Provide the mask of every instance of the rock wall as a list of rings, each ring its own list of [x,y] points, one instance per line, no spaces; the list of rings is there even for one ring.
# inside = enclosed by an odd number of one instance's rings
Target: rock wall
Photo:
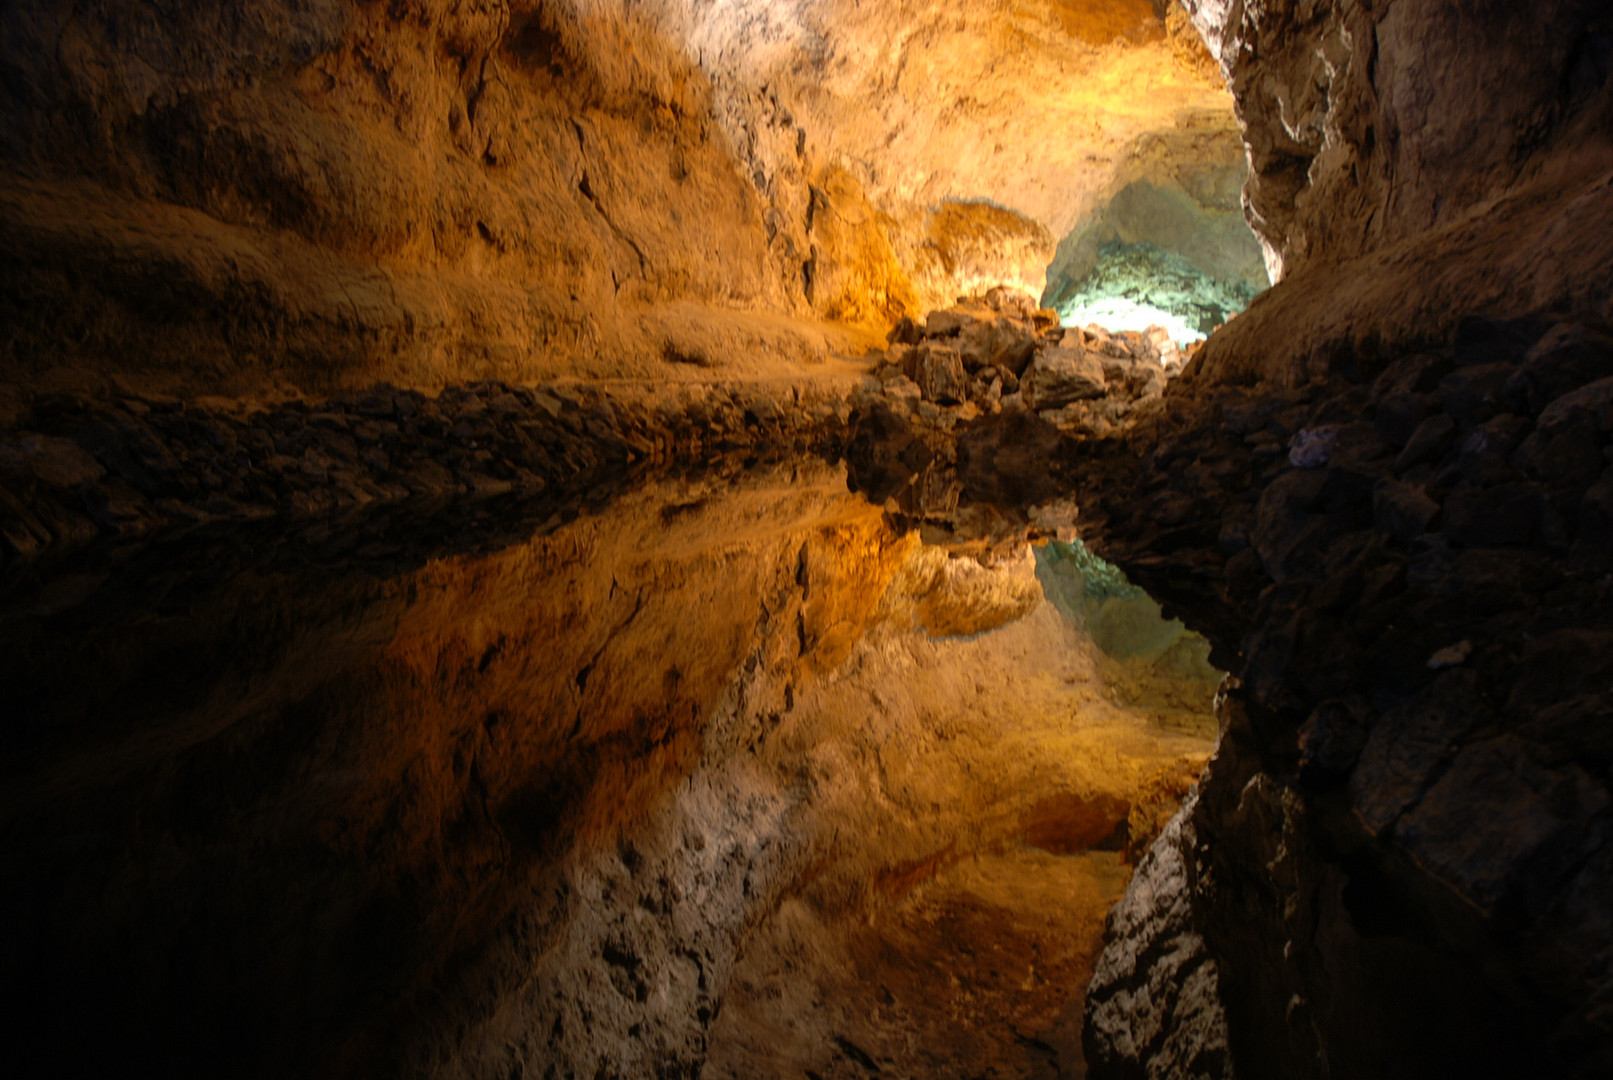
[[[427,385],[485,375],[675,373],[674,359],[763,348],[797,358],[822,357],[823,333],[722,315],[746,310],[804,314],[798,283],[788,287],[769,254],[763,202],[714,119],[711,83],[696,64],[642,16],[567,4],[353,3],[288,4],[266,0],[222,16],[209,5],[27,3],[5,16],[7,317],[19,328],[9,358],[25,375],[47,374],[76,357],[91,367],[177,370],[186,393],[278,377],[319,387],[387,379]]]
[[[1071,459],[1081,477],[1083,535],[1209,639],[1239,682],[1221,705],[1225,733],[1188,823],[1195,837],[1188,923],[1216,965],[1234,1071],[1241,1076],[1603,1075],[1613,1064],[1613,1035],[1605,1011],[1613,930],[1608,924],[1610,779],[1604,685],[1609,662],[1609,485],[1613,483],[1613,342],[1581,324],[1470,318],[1442,351],[1404,355],[1374,379],[1336,375],[1295,386],[1239,385],[1189,370],[1130,434]],[[1174,984],[1169,954],[1157,955],[1154,969],[1092,987],[1101,1076],[1134,1076],[1160,1035],[1123,1024],[1125,999],[1138,982]],[[1183,917],[1175,901],[1111,922],[1110,966],[1127,963]],[[1210,1039],[1211,1013],[1181,1014],[1174,1040]]]
[[[1246,3],[1187,2],[1236,95],[1253,171],[1244,198],[1279,283],[1204,347],[1149,420],[1076,458],[1084,535],[1217,646],[1216,656],[1241,680],[1222,705],[1226,731],[1191,814],[1190,919],[1216,969],[1232,1071],[1242,1076],[1604,1075],[1613,1065],[1613,1031],[1607,1024],[1608,779],[1603,696],[1607,624],[1608,347],[1613,39],[1602,4]],[[1163,1035],[1121,1008],[1140,981],[1176,986],[1168,954],[1121,971],[1182,921],[1180,903],[1150,901],[1139,877],[1099,968],[1124,974],[1091,989],[1094,1076],[1225,1076],[1228,1065],[1162,1056]],[[1211,1045],[1221,1022],[1214,1010],[1174,1014],[1163,1037]]]
[[[1549,309],[1604,319],[1611,315],[1606,237],[1613,217],[1613,85],[1613,34],[1603,5],[1590,0],[1563,0],[1524,8],[1494,1],[1454,5],[1431,0],[1399,3],[1182,0],[1225,73],[1234,96],[1253,174],[1244,192],[1248,217],[1264,243],[1272,277],[1290,279],[1229,330],[1209,353],[1212,366],[1280,374],[1296,365],[1379,348],[1441,344],[1463,311],[1513,315]]]
[[[279,380],[316,390],[561,376],[679,379],[685,360],[755,375],[857,349],[862,338],[821,320],[878,327],[1001,280],[1039,291],[1053,240],[1121,185],[1139,139],[1178,127],[1229,130],[1228,96],[1145,0],[969,6],[917,2],[873,7],[832,0],[756,3],[411,0],[407,2],[253,0],[222,14],[211,5],[31,0],[9,7],[0,24],[0,250],[4,251],[5,382],[19,395],[50,383],[81,389],[119,371],[176,394],[257,392]]]

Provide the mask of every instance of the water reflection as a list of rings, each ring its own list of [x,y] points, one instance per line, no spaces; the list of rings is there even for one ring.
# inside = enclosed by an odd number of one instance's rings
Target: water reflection
[[[1041,598],[1032,563],[1005,530],[963,562],[922,544],[901,517],[849,493],[844,469],[814,460],[776,467],[628,480],[586,502],[475,503],[365,518],[286,535],[267,529],[193,534],[174,543],[94,553],[8,588],[0,615],[0,679],[7,688],[8,749],[0,759],[0,915],[9,927],[3,960],[10,983],[31,988],[18,1048],[67,1073],[139,1058],[169,1072],[284,1073],[681,1074],[743,1062],[769,1015],[730,983],[747,940],[764,959],[792,943],[786,896],[808,897],[824,941],[847,941],[846,965],[818,973],[824,986],[844,983],[872,947],[843,933],[870,909],[897,911],[890,933],[943,946],[921,902],[930,881],[951,880],[947,911],[990,912],[965,898],[1004,888],[1003,862],[972,886],[966,868],[1002,851],[1032,868],[1147,829],[1195,775],[1208,748],[1201,735],[1166,729],[1106,697],[1103,664]],[[1090,865],[1101,887],[1079,920],[1088,938],[1123,874],[1123,841]],[[724,999],[753,1025],[716,1024]],[[1053,1000],[1049,1023],[1067,1023],[1068,993]],[[741,970],[751,987],[772,977],[756,965]],[[1108,778],[1096,761],[1128,763]]]

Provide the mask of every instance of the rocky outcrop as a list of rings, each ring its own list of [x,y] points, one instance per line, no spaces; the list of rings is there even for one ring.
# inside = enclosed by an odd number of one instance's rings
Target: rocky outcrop
[[[1140,861],[1121,901],[1110,912],[1105,930],[1108,945],[1100,957],[1089,986],[1083,1041],[1087,1064],[1092,1075],[1134,1075],[1163,1080],[1229,1080],[1233,1076],[1215,961],[1209,957],[1202,937],[1194,930],[1193,897],[1201,857],[1191,819],[1197,798],[1191,795]]]
[[[1191,925],[1216,963],[1234,1064],[1240,1076],[1416,1076],[1447,1068],[1484,1076],[1543,1069],[1557,1075],[1598,1076],[1613,1064],[1613,1034],[1603,1016],[1612,933],[1606,919],[1610,793],[1602,686],[1609,663],[1607,487],[1613,480],[1612,339],[1579,324],[1469,318],[1444,350],[1402,356],[1377,371],[1337,374],[1286,389],[1215,382],[1197,369],[1169,388],[1163,412],[1142,419],[1112,456],[1081,454],[1082,534],[1209,638],[1240,683],[1224,707],[1227,732],[1191,819],[1202,865],[1193,881]],[[1117,925],[1111,949],[1136,952],[1131,932]],[[1115,1077],[1135,1068],[1111,1040]]]
[[[1610,887],[1604,836],[1610,804],[1602,706],[1585,684],[1606,666],[1609,559],[1601,505],[1613,449],[1598,410],[1608,369],[1609,77],[1607,24],[1598,6],[1569,1],[1521,11],[1505,6],[1188,3],[1236,94],[1254,169],[1245,197],[1279,284],[1208,342],[1201,359],[1109,454],[1083,454],[1083,534],[1209,638],[1240,683],[1223,706],[1227,730],[1190,821],[1200,846],[1189,922],[1216,963],[1232,1061],[1241,1076],[1601,1075],[1613,1067],[1613,1036],[1605,1017],[1610,929],[1598,901]],[[1121,1052],[1124,1030],[1104,1045],[1106,1076],[1138,1075],[1148,1052]],[[1135,931],[1115,930],[1115,956],[1136,954]],[[1182,1036],[1215,1025],[1184,1018]]]
[[[1030,296],[998,286],[980,297],[929,313],[923,325],[906,319],[890,332],[888,349],[867,354],[874,364],[873,378],[864,380],[859,401],[866,405],[881,397],[895,407],[909,407],[919,420],[943,433],[980,415],[1028,409],[1068,432],[1115,429],[1139,403],[1157,399],[1167,380],[1182,371],[1182,353],[1163,328],[1113,333],[1093,324],[1083,329],[1061,327],[1054,311],[1036,308]]]
[[[1502,317],[1550,309],[1608,319],[1609,273],[1605,239],[1612,216],[1613,33],[1602,5],[1589,0],[1561,0],[1525,8],[1485,2],[1459,10],[1436,0],[1388,4],[1184,0],[1234,93],[1253,172],[1244,192],[1250,222],[1262,237],[1273,278],[1290,280],[1220,336],[1210,358],[1214,367],[1286,376],[1294,367],[1364,349],[1433,346],[1447,339],[1459,314],[1479,309]]]
[[[25,423],[0,443],[0,570],[64,555],[103,538],[123,540],[196,526],[278,519],[283,523],[317,521],[413,503],[512,495],[527,499],[547,491],[563,497],[608,490],[631,472],[693,464],[740,451],[762,458],[838,453],[849,408],[835,385],[809,381],[796,385],[692,385],[676,392],[607,393],[586,384],[528,387],[492,382],[448,388],[434,397],[386,386],[315,402],[292,400],[269,408],[218,400],[199,404],[137,391],[114,398],[62,395],[38,401]]]

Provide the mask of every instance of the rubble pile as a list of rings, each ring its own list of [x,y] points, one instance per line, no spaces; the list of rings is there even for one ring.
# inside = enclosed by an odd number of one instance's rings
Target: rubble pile
[[[1027,294],[998,286],[979,298],[962,298],[952,307],[931,312],[923,324],[904,317],[890,333],[888,349],[874,355],[875,368],[857,403],[867,408],[880,396],[927,425],[950,431],[956,424],[1007,411],[1032,411],[1066,434],[1106,435],[1126,423],[1140,403],[1160,398],[1168,380],[1180,373],[1187,359],[1165,329],[1110,332],[1101,327],[1065,328],[1054,311],[1038,308]]]

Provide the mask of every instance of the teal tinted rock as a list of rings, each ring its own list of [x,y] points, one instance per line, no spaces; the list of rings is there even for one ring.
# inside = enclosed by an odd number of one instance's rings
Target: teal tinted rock
[[[1151,321],[1166,325],[1179,339],[1203,337],[1247,306],[1260,290],[1245,278],[1217,279],[1196,267],[1184,257],[1149,243],[1126,244],[1116,241],[1104,245],[1090,274],[1061,290],[1052,303],[1065,325],[1084,325],[1092,321],[1111,329],[1140,329]],[[1127,319],[1129,310],[1139,314]]]

